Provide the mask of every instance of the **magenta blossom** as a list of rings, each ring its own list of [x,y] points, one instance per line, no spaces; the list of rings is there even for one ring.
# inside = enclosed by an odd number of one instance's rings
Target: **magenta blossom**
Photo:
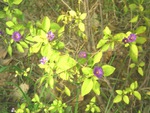
[[[0,35],[3,35],[3,33],[4,32],[0,31]]]
[[[21,39],[21,34],[18,32],[14,32],[12,35],[12,39],[17,42],[19,42]]]
[[[80,58],[86,58],[87,57],[87,53],[84,51],[80,51],[78,55]]]
[[[48,62],[48,59],[45,57],[44,57],[40,59],[40,63],[42,64],[46,64],[44,63]]]
[[[127,37],[129,38],[125,38],[121,41],[126,44],[126,43],[130,43],[135,41],[136,39],[136,35],[135,34],[131,34]]]
[[[130,34],[128,37],[128,42],[134,42],[136,39],[136,35],[134,34]]]
[[[96,77],[101,78],[103,75],[104,74],[102,68],[97,66],[95,67],[94,68],[93,72]]]
[[[49,41],[52,41],[54,39],[55,35],[50,31],[47,33],[47,37]]]

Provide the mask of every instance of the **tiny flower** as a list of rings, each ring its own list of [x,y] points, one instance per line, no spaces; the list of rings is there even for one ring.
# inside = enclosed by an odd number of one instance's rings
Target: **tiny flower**
[[[44,56],[41,60],[40,58],[40,63],[43,64],[44,64],[49,60],[45,57]]]
[[[129,42],[128,39],[129,38],[125,38],[121,41],[125,44]]]
[[[130,34],[128,37],[128,42],[134,42],[136,39],[136,35],[134,34]]]
[[[18,32],[14,32],[12,36],[12,39],[17,42],[21,40],[21,34]]]
[[[15,111],[14,107],[13,109],[12,107],[11,112],[13,112],[14,113]]]
[[[52,41],[54,39],[55,35],[50,31],[47,33],[47,37],[49,41]]]
[[[84,51],[80,51],[79,53],[79,57],[82,58],[86,58],[87,57],[87,53]]]
[[[3,33],[4,32],[0,31],[0,35],[3,35]]]
[[[93,68],[95,69],[93,71],[94,75],[98,77],[99,78],[101,78],[103,75],[104,74],[102,68],[97,66]]]

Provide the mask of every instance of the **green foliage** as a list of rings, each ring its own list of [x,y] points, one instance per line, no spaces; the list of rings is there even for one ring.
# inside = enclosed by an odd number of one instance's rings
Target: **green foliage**
[[[96,97],[93,97],[90,101],[90,102],[86,107],[85,111],[88,112],[96,113],[94,112],[98,113],[102,111],[100,109],[96,104],[95,106],[96,102]]]
[[[136,45],[135,44],[131,44],[130,46],[130,50],[129,53],[130,57],[133,61],[134,62],[138,62],[138,49]]]
[[[108,65],[103,65],[102,68],[104,72],[104,76],[109,76],[115,71],[115,67]]]
[[[6,46],[8,54],[12,57],[14,57],[13,54],[17,51],[23,54],[27,48],[28,51],[29,63],[30,65],[34,61],[30,61],[30,58],[35,55],[40,62],[34,64],[40,69],[40,74],[37,81],[34,85],[38,85],[43,88],[55,90],[59,90],[60,96],[54,94],[56,98],[49,101],[44,97],[42,92],[33,92],[34,97],[29,101],[25,100],[18,104],[18,109],[17,107],[16,113],[35,113],[39,112],[52,113],[66,113],[66,111],[72,111],[68,108],[73,109],[70,106],[63,102],[63,97],[65,93],[69,98],[76,94],[74,90],[68,83],[78,87],[78,94],[83,97],[87,95],[98,95],[105,96],[104,100],[108,100],[107,97],[110,93],[105,94],[104,90],[106,86],[103,82],[107,84],[113,93],[116,91],[116,94],[112,102],[112,98],[108,101],[114,103],[119,103],[123,101],[126,104],[130,104],[134,97],[139,100],[142,100],[141,94],[142,90],[138,90],[138,81],[135,81],[128,76],[123,77],[130,85],[126,84],[121,78],[124,72],[120,74],[118,79],[116,75],[118,68],[113,66],[113,62],[109,63],[103,61],[105,58],[105,54],[107,54],[107,51],[111,51],[117,54],[120,52],[124,52],[122,48],[126,49],[128,53],[123,55],[125,56],[129,55],[126,60],[129,60],[129,68],[127,74],[130,75],[134,69],[143,77],[145,75],[144,70],[145,62],[141,60],[141,54],[143,51],[142,47],[144,43],[148,40],[145,33],[150,25],[150,20],[147,15],[144,3],[144,0],[135,0],[131,2],[126,1],[124,8],[125,16],[129,13],[130,17],[129,24],[134,27],[129,30],[125,33],[123,31],[118,33],[113,31],[107,25],[103,30],[103,36],[96,45],[96,49],[93,54],[90,50],[86,58],[79,58],[76,54],[77,52],[70,53],[69,49],[66,47],[64,38],[67,32],[72,33],[76,36],[81,37],[84,41],[88,42],[86,34],[85,32],[88,32],[85,21],[90,12],[83,12],[79,10],[76,11],[70,8],[70,10],[64,13],[57,18],[57,22],[52,21],[48,16],[43,17],[43,19],[34,21],[34,20],[27,22],[24,21],[24,14],[21,10],[16,8],[15,5],[21,4],[22,0],[2,0],[6,4],[3,9],[0,13],[0,17],[5,25],[6,29],[5,30],[6,34],[0,37]],[[26,69],[21,69],[21,71],[15,70],[15,77],[18,77],[21,82],[30,82],[31,76],[30,76],[31,67]],[[95,96],[94,96],[86,106],[85,112],[89,112],[96,113],[101,111],[97,104]],[[115,80],[119,79],[123,83],[120,89],[116,90],[112,88],[118,81],[109,82],[110,76],[113,77],[115,76]],[[17,41],[12,38],[13,32],[19,32],[21,35],[21,40]],[[102,67],[103,76],[100,78],[95,74],[100,74],[99,70],[94,74],[94,67]],[[124,37],[125,38],[129,39],[129,35],[135,33],[136,39],[132,41],[123,42]],[[48,32],[52,32],[54,36],[52,40],[48,39],[53,37],[52,36],[48,36]],[[78,104],[79,96],[75,96],[76,104]],[[96,28],[96,32],[91,35],[94,36],[97,34],[99,28]],[[41,62],[40,58],[45,57],[46,61]],[[5,67],[1,67],[0,72],[5,71]],[[145,22],[145,23],[141,25],[141,20]],[[135,82],[130,83],[130,80],[132,80]],[[91,30],[89,34],[95,30]],[[95,94],[90,93],[93,91]],[[82,1],[77,1],[80,3]],[[114,60],[116,60],[114,55]],[[30,80],[25,80],[28,78]],[[14,38],[18,38],[17,36]],[[14,65],[18,65],[17,63]],[[45,102],[42,100],[46,100]]]
[[[83,83],[81,89],[81,95],[83,96],[87,94],[91,91],[93,87],[93,83],[92,79],[90,79],[86,78]]]
[[[127,94],[133,95],[139,100],[141,100],[141,94],[137,91],[134,90],[138,88],[138,84],[137,81],[134,82],[130,84],[130,87],[129,87],[124,90],[116,90],[117,95],[116,96],[113,101],[113,103],[118,103],[122,101],[122,100],[127,104],[129,104],[130,100],[129,96]]]

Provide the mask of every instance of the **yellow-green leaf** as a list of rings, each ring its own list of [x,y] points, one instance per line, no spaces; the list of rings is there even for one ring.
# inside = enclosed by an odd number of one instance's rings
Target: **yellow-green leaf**
[[[65,92],[69,97],[71,94],[70,89],[69,88],[65,86]]]
[[[94,65],[99,62],[100,62],[100,61],[102,57],[102,51],[101,51],[96,54],[95,55],[93,59],[93,65]]]
[[[122,96],[120,95],[118,95],[114,98],[113,103],[118,103],[122,100]]]
[[[139,15],[137,15],[131,19],[130,22],[132,23],[136,23],[138,21]]]
[[[138,91],[134,91],[133,93],[135,97],[139,100],[141,100],[141,95]]]
[[[140,67],[138,67],[138,72],[142,77],[144,74],[143,69]]]
[[[84,96],[89,93],[91,92],[89,91],[91,91],[93,87],[93,83],[92,79],[90,79],[86,78],[83,83],[81,87],[81,95]]]
[[[85,31],[85,27],[84,23],[80,22],[78,25],[79,29],[83,32]]]
[[[24,50],[22,46],[18,43],[15,45],[17,46],[17,50],[22,53],[24,53]]]
[[[138,60],[138,49],[136,45],[134,44],[132,44],[130,45],[130,49],[129,53],[130,57],[133,61],[133,62],[137,62]]]
[[[126,95],[123,96],[123,101],[127,104],[129,104],[129,97]]]

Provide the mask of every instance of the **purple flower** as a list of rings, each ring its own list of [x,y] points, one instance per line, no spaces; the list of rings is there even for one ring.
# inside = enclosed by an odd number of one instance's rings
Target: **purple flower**
[[[21,34],[18,32],[14,32],[12,36],[12,39],[17,42],[21,40]]]
[[[44,57],[40,59],[40,63],[42,64],[46,64],[44,63],[48,62],[48,59],[45,57]]]
[[[0,35],[3,35],[3,33],[4,32],[0,31]]]
[[[52,41],[54,39],[55,35],[50,31],[47,33],[47,37],[49,41]]]
[[[103,75],[104,74],[102,68],[97,66],[95,67],[94,68],[93,72],[96,77],[101,78]]]
[[[79,57],[82,58],[86,58],[87,57],[87,53],[84,51],[80,51],[79,53]]]
[[[136,39],[136,35],[134,34],[130,34],[128,37],[128,42],[134,42]]]

